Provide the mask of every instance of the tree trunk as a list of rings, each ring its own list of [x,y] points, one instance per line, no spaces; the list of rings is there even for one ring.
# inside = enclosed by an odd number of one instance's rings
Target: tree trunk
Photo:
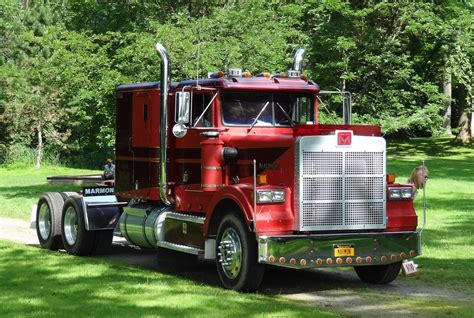
[[[38,124],[37,129],[37,138],[38,140],[36,157],[35,168],[38,169],[41,167],[41,164],[43,152],[43,143],[42,128],[41,124]]]
[[[444,110],[443,123],[443,127],[445,130],[447,134],[451,134],[451,112],[452,94],[451,75],[450,71],[446,69],[444,73],[443,84],[442,83],[443,89],[443,93],[446,97],[446,102]]]
[[[459,96],[458,100],[459,104],[459,117],[458,124],[459,132],[457,136],[456,135],[456,140],[464,144],[469,143],[471,138],[469,116],[467,110],[468,109],[467,104],[468,98],[467,89],[463,84],[459,90]]]

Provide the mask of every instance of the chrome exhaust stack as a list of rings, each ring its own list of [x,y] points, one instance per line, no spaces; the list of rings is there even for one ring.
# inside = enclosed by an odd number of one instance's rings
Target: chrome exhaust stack
[[[299,48],[294,55],[293,62],[293,70],[297,71],[302,72],[302,67],[305,51],[303,48]]]
[[[170,75],[169,74],[169,57],[167,51],[161,43],[157,42],[155,45],[156,50],[160,56],[161,60],[160,81],[160,175],[159,173],[160,181],[159,187],[160,189],[160,197],[163,203],[167,205],[171,205],[172,201],[168,198],[167,191],[168,190],[167,183],[167,142],[168,120],[168,92]]]

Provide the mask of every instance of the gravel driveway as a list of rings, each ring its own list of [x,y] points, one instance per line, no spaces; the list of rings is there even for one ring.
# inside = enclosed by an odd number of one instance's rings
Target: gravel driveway
[[[353,317],[426,317],[439,316],[456,317],[449,308],[459,306],[471,308],[474,312],[472,293],[466,294],[425,285],[412,279],[404,278],[399,278],[389,285],[376,286],[362,283],[352,270],[322,269],[305,271],[274,268],[268,268],[259,292],[275,297],[279,297],[333,311]],[[114,237],[114,242],[111,252],[103,258],[122,262],[145,269],[176,275],[210,285],[220,286],[215,266],[212,262],[200,262],[191,266],[188,261],[183,260],[183,266],[176,266],[176,258],[173,262],[173,266],[167,266],[157,262],[156,250],[142,250],[127,243],[124,239]],[[28,245],[38,246],[35,230],[29,229],[29,223],[22,220],[7,218],[0,218],[0,240],[9,240]],[[434,306],[433,311],[417,310],[423,306]]]

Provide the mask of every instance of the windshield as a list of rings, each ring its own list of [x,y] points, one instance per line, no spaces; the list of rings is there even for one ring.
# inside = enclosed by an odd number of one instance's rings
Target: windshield
[[[229,126],[235,125],[242,126],[293,126],[294,124],[314,122],[314,95],[298,93],[280,92],[275,93],[249,92],[223,92],[221,100],[223,121],[224,125]]]

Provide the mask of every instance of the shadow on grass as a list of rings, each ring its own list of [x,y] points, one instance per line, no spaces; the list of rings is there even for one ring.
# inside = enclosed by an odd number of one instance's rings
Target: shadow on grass
[[[334,316],[321,313],[318,309],[301,306],[257,295],[241,294],[216,288],[162,273],[142,271],[132,267],[119,266],[103,259],[81,259],[42,250],[0,246],[1,261],[0,266],[0,276],[2,284],[0,316],[14,315],[19,316],[121,316],[125,317],[154,316],[214,316],[221,312],[228,316],[278,315],[298,317],[303,316]]]

